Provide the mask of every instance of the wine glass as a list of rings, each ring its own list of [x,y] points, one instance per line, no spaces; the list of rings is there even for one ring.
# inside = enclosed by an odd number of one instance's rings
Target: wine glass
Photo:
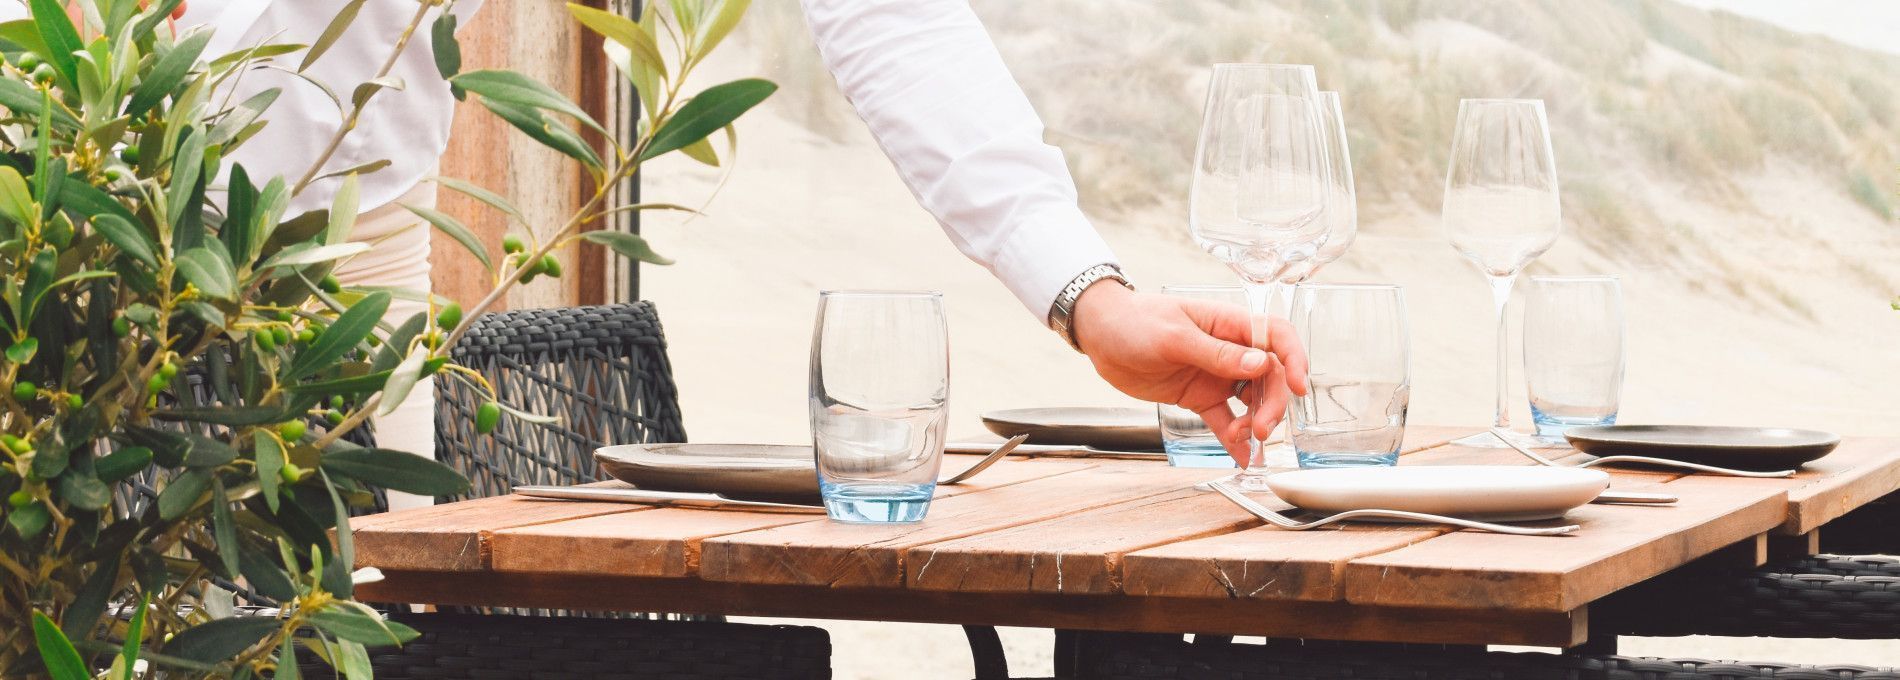
[[[1542,100],[1504,99],[1461,99],[1451,151],[1443,207],[1443,222],[1452,246],[1477,266],[1488,279],[1493,293],[1497,334],[1497,397],[1494,427],[1508,431],[1508,326],[1505,312],[1513,284],[1522,268],[1553,245],[1561,230],[1558,183],[1544,106]],[[1500,447],[1506,444],[1482,433],[1458,443],[1475,446]]]
[[[1327,154],[1332,172],[1325,211],[1327,229],[1317,249],[1311,257],[1295,260],[1277,282],[1276,314],[1289,318],[1295,285],[1307,280],[1323,266],[1341,257],[1357,236],[1356,194],[1339,93],[1331,91],[1321,91],[1319,100],[1322,122],[1326,127],[1324,138],[1327,144]],[[1288,425],[1289,442],[1277,445],[1264,453],[1266,460],[1277,466],[1293,465],[1296,460],[1295,448],[1290,442],[1291,426]]]
[[[1267,344],[1267,319],[1276,284],[1297,261],[1313,257],[1330,226],[1324,217],[1331,174],[1314,70],[1310,65],[1218,64],[1213,68],[1194,160],[1190,196],[1190,229],[1198,244],[1241,276],[1253,315],[1252,344],[1264,348]],[[1263,442],[1250,434],[1249,463],[1238,477],[1243,490],[1266,490]],[[1256,390],[1254,409],[1263,408],[1266,390]]]

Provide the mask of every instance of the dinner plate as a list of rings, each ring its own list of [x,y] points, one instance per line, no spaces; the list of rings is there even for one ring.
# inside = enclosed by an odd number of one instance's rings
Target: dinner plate
[[[1104,407],[1049,407],[1001,410],[984,413],[981,417],[986,427],[994,433],[1006,438],[1022,434],[1028,434],[1027,444],[1049,444],[1093,447],[1112,450],[1156,451],[1161,449],[1161,436],[1155,411],[1151,409]]]
[[[711,492],[742,499],[809,504],[819,503],[819,492],[812,447],[805,445],[707,444],[670,443],[619,445],[599,448],[594,454],[603,472],[642,489],[666,491]]]
[[[1839,435],[1821,431],[1780,428],[1654,425],[1579,426],[1566,431],[1566,438],[1578,451],[1595,456],[1638,455],[1732,468],[1756,470],[1781,470],[1792,469],[1827,455],[1840,443]]]
[[[1304,509],[1328,514],[1359,509],[1384,509],[1436,514],[1485,521],[1525,521],[1558,518],[1570,510],[1588,503],[1609,486],[1609,474],[1597,470],[1532,466],[1422,466],[1309,469],[1271,474],[1266,480],[1271,490],[1283,500]]]

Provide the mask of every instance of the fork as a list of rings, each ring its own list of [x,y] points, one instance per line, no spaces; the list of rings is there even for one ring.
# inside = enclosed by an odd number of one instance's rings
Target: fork
[[[1303,523],[1280,514],[1252,500],[1223,481],[1216,481],[1208,484],[1210,488],[1259,518],[1287,530],[1304,531],[1347,520],[1368,518],[1397,519],[1444,524],[1502,534],[1533,536],[1550,536],[1566,534],[1580,529],[1578,524],[1541,528],[1512,526],[1431,514],[1392,510],[1366,509],[1346,511],[1317,520]]]
[[[1628,455],[1618,455],[1601,457],[1573,466],[1564,465],[1542,456],[1519,444],[1498,428],[1492,428],[1488,432],[1520,453],[1545,466],[1587,468],[1605,464],[1632,463],[1675,468],[1721,475],[1757,478],[1785,478],[1795,474],[1795,470],[1767,471],[1751,471],[1720,467],[1667,459]]]
[[[1027,439],[1027,433],[1013,437],[989,453],[986,457],[962,472],[938,481],[938,485],[955,485],[966,481],[990,467],[1003,458]]]

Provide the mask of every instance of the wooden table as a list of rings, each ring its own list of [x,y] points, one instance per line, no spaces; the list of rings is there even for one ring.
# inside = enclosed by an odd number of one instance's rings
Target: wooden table
[[[1058,455],[1010,458],[966,485],[941,488],[926,521],[909,525],[846,525],[809,514],[678,508],[498,497],[360,518],[354,522],[357,567],[380,567],[388,579],[358,588],[359,597],[375,601],[903,621],[1154,632],[1186,632],[1400,642],[1574,646],[1586,641],[1589,604],[1622,588],[1710,555],[1758,564],[1775,544],[1804,549],[1823,524],[1900,487],[1900,440],[1851,439],[1792,479],[1748,479],[1612,470],[1614,487],[1675,493],[1681,502],[1669,507],[1588,505],[1568,515],[1582,530],[1564,537],[1519,537],[1425,526],[1352,524],[1337,530],[1290,532],[1267,526],[1216,495],[1186,488],[1227,471],[1170,468],[1157,460],[1089,458]],[[1479,428],[1414,427],[1409,432],[1401,464],[1528,464],[1514,451],[1455,447],[1446,441]],[[946,470],[975,458],[951,456]]]

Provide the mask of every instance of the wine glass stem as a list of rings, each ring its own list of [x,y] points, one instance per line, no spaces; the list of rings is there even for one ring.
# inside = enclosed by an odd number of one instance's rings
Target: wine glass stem
[[[1510,426],[1509,421],[1509,411],[1508,362],[1509,354],[1507,305],[1516,276],[1514,272],[1506,275],[1487,275],[1493,295],[1497,330],[1497,368],[1496,375],[1497,383],[1496,398],[1495,427],[1508,430]]]
[[[1270,312],[1278,295],[1278,285],[1252,282],[1248,281],[1245,286],[1251,314],[1250,342],[1252,346],[1265,350],[1269,349]],[[1249,418],[1248,432],[1249,444],[1249,460],[1239,478],[1242,490],[1257,491],[1265,489],[1266,466],[1264,440],[1254,429]],[[1265,406],[1267,389],[1254,389],[1253,402],[1248,405],[1249,416]]]

